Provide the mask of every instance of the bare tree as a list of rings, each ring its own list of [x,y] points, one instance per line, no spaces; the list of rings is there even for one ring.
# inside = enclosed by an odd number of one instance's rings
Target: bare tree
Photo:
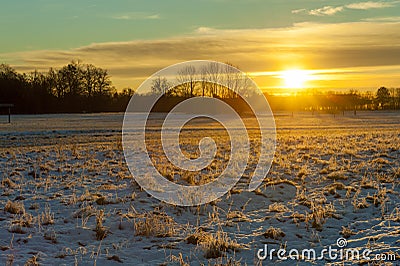
[[[161,95],[166,94],[168,89],[170,88],[169,83],[165,77],[161,77],[159,76],[152,80],[151,92],[154,94],[159,95]]]
[[[111,82],[110,78],[108,74],[108,71],[100,68],[94,68],[95,72],[94,71],[95,81],[95,92],[100,95],[102,95],[108,93],[111,88]]]
[[[210,84],[211,94],[212,97],[219,97],[219,93],[218,88],[220,87],[219,84],[221,76],[221,71],[218,63],[209,63],[207,67],[207,73],[206,71],[207,76],[207,80]]]
[[[60,76],[60,82],[64,82],[66,87],[65,88],[65,92],[64,90],[65,95],[69,95],[74,97],[81,94],[82,90],[83,90],[82,83],[82,70],[79,62],[72,61],[71,63],[66,66],[65,66],[58,71],[58,73]]]
[[[178,76],[176,78],[181,85],[180,86],[180,87],[183,91],[183,96],[188,96],[193,97],[194,95],[194,90],[196,86],[196,71],[195,67],[190,65],[186,67],[178,72]]]
[[[87,94],[90,98],[95,90],[96,76],[95,77],[96,68],[94,65],[90,64],[89,64],[85,67],[87,68],[83,70],[83,81],[86,95]]]
[[[61,72],[56,70],[52,68],[50,68],[47,75],[48,76],[50,89],[53,95],[54,95],[58,98],[62,98],[66,95],[67,91],[67,85],[64,81],[64,76]]]
[[[207,76],[208,70],[207,72],[207,67],[203,66],[201,70],[200,71],[201,84],[200,82],[201,89],[201,93],[204,98],[208,93],[207,92],[209,88],[209,82],[207,80]]]

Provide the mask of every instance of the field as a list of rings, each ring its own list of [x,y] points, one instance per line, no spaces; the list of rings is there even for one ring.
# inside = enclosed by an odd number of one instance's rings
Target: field
[[[58,115],[14,116],[10,125],[4,116],[0,116],[0,263],[8,265],[146,265],[264,265],[274,262],[279,265],[350,265],[354,263],[377,265],[399,265],[400,254],[400,112],[371,112],[347,113],[343,115],[300,113],[275,113],[277,129],[277,146],[273,164],[261,187],[252,192],[244,191],[240,183],[221,199],[198,207],[171,206],[150,196],[137,185],[128,170],[124,160],[121,142],[121,129],[123,114],[70,114]],[[374,261],[343,259],[332,259],[326,256],[312,262],[303,257],[295,261],[279,259],[275,250],[271,259],[259,260],[256,253],[267,244],[269,249],[309,249],[338,248],[337,238],[347,239],[347,248],[368,249],[386,259]],[[204,132],[219,139],[219,143],[227,143],[227,135],[213,132],[214,125],[210,124],[206,132],[194,127],[186,129],[188,140],[188,154],[196,153],[196,142],[192,140],[204,137]],[[154,159],[168,178],[182,184],[197,185],[208,181],[199,176],[182,175],[170,166]],[[208,170],[207,177],[213,179],[224,164],[226,148],[221,148],[217,153],[219,160]]]

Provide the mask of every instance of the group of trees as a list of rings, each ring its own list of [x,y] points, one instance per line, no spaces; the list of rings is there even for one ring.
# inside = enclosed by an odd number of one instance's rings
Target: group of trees
[[[299,111],[303,110],[318,111],[324,111],[334,113],[349,110],[353,111],[360,110],[396,110],[400,109],[400,88],[394,89],[389,89],[385,87],[380,87],[375,94],[368,92],[360,92],[356,90],[351,90],[345,93],[332,92],[304,91],[291,96],[274,96],[266,95],[267,98],[273,110],[280,110]]]
[[[11,103],[15,105],[13,112],[20,113],[40,113],[63,112],[87,112],[110,111],[122,111],[121,105],[125,107],[133,93],[133,89],[126,89],[119,93],[114,89],[108,71],[90,64],[84,64],[74,61],[69,64],[59,69],[50,68],[47,73],[41,73],[37,71],[30,73],[18,73],[8,65],[0,64],[0,103]]]
[[[157,77],[152,81],[151,92],[155,94],[164,94],[168,97],[186,97],[203,96],[223,98],[237,98],[239,94],[242,95],[251,95],[255,92],[250,85],[245,75],[241,72],[236,67],[229,63],[224,66],[211,62],[198,69],[194,66],[186,66],[178,72],[175,78],[175,82],[169,81],[164,77]]]
[[[92,65],[74,61],[69,64],[58,69],[50,68],[45,74],[35,71],[31,73],[18,73],[10,65],[0,64],[0,103],[14,103],[13,113],[38,113],[81,112],[124,111],[131,97],[134,93],[134,89],[125,89],[119,92],[113,87],[110,76],[106,70]],[[230,65],[223,67],[215,63],[210,63],[197,69],[193,66],[187,66],[177,73],[174,81],[169,81],[164,77],[157,77],[153,79],[149,94],[164,94],[163,104],[175,103],[189,97],[200,96],[217,97],[223,99],[234,105],[244,104],[238,95],[257,96],[245,76]],[[336,93],[332,92],[324,93],[306,91],[292,96],[279,96],[265,94],[273,110],[325,110],[329,111],[373,109],[400,109],[400,88],[392,89],[382,87],[377,90],[376,94],[370,93],[363,94],[353,90],[347,93]]]
[[[389,89],[385,87],[381,87],[377,90],[376,97],[376,104],[377,102],[379,108],[382,109],[400,109],[400,88],[391,88]]]

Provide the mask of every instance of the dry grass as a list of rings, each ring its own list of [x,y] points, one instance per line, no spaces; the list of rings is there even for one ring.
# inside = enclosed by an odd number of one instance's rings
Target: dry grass
[[[340,233],[344,238],[348,238],[351,237],[351,236],[356,234],[356,233],[352,231],[349,227],[346,227],[342,226],[342,231],[341,229]]]
[[[252,221],[241,211],[229,211],[226,216],[227,220],[232,220],[236,222],[246,222]]]
[[[190,244],[197,245],[198,245],[202,243],[210,242],[211,241],[213,237],[211,233],[203,231],[202,229],[197,229],[194,233],[190,234],[186,239],[186,242]]]
[[[180,254],[178,256],[172,255],[171,258],[171,262],[175,263],[179,263],[180,266],[190,266],[190,264],[184,260],[182,253],[178,253]]]
[[[17,184],[14,182],[9,178],[6,178],[2,180],[1,185],[2,187],[6,187],[12,189],[17,187]]]
[[[268,206],[269,213],[270,212],[276,212],[280,213],[284,212],[288,212],[290,211],[283,203],[277,202],[275,202]]]
[[[37,257],[35,256],[33,256],[27,260],[24,265],[25,266],[37,266],[41,265],[37,262]]]
[[[42,225],[49,225],[54,224],[54,214],[50,211],[50,207],[48,206],[46,206],[45,209],[45,211],[38,215],[38,223]]]
[[[205,239],[206,241],[199,242],[201,246],[204,251],[204,257],[208,259],[213,258],[217,258],[223,256],[225,252],[238,250],[243,247],[234,241],[233,241],[228,237],[227,233],[220,231],[218,231],[214,234],[210,234],[210,236]]]
[[[326,176],[328,179],[337,180],[346,180],[347,178],[347,177],[344,172],[345,171],[335,171],[330,173]]]
[[[165,213],[160,212],[156,211],[151,211],[136,216],[134,220],[134,227],[135,235],[140,236],[144,236],[148,237],[152,236],[159,237],[167,237],[174,236],[178,234],[180,229],[177,224],[172,217],[169,216]]]
[[[311,221],[311,226],[316,229],[316,230],[321,231],[323,230],[323,226],[326,221],[326,219],[334,216],[336,211],[334,206],[331,204],[318,204],[312,203],[311,206],[311,213],[307,213],[306,215],[306,219],[305,221],[306,223]]]
[[[46,231],[43,236],[45,240],[51,241],[52,244],[56,244],[58,243],[57,238],[57,236],[54,230],[50,231]]]
[[[18,225],[22,227],[29,228],[33,227],[36,221],[32,215],[28,213],[23,213],[22,215],[15,217],[12,221],[12,225]]]
[[[4,211],[8,212],[12,214],[21,214],[25,213],[25,208],[23,202],[19,202],[17,201],[13,202],[9,200],[8,200],[6,204],[5,203]]]
[[[264,237],[276,240],[281,240],[286,234],[279,228],[275,228],[277,227],[270,226],[263,234]]]
[[[198,208],[188,208],[166,205],[149,196],[135,183],[125,165],[118,137],[112,136],[112,140],[99,137],[99,142],[94,141],[94,136],[87,137],[86,143],[79,143],[84,137],[72,136],[74,145],[59,144],[63,139],[48,139],[58,144],[37,145],[0,149],[0,166],[3,170],[0,185],[4,214],[0,219],[5,242],[15,234],[20,248],[18,256],[11,255],[16,248],[2,244],[3,260],[7,258],[20,266],[38,252],[37,244],[53,245],[63,251],[59,256],[37,257],[36,262],[46,265],[54,263],[92,265],[96,258],[117,264],[119,260],[129,264],[127,257],[130,248],[161,264],[163,260],[182,265],[194,264],[215,265],[239,265],[241,260],[249,265],[253,264],[254,251],[263,243],[278,245],[303,242],[316,244],[322,240],[334,242],[338,234],[356,241],[360,238],[382,239],[381,251],[393,250],[396,244],[392,239],[398,236],[400,211],[396,208],[398,201],[400,169],[399,164],[400,137],[397,130],[376,132],[371,129],[359,131],[309,129],[279,131],[277,150],[271,170],[260,187],[252,193],[246,191],[246,183],[251,177],[250,173],[257,161],[257,150],[250,156],[249,165],[242,182],[227,195],[209,204]],[[153,159],[157,161],[157,168],[171,181],[187,185],[207,183],[217,177],[227,160],[226,136],[219,136],[219,131],[212,134],[223,147],[217,151],[217,159],[202,174],[184,172],[167,164],[157,153],[161,151],[159,143],[150,143]],[[197,138],[202,135],[201,130],[193,130],[185,133],[193,138],[185,142],[184,153],[191,158],[196,156]],[[168,259],[150,257],[156,249],[163,252]],[[213,207],[223,210],[223,215],[219,216]],[[380,242],[371,240],[369,244],[379,246]],[[271,227],[265,231],[260,231],[266,224]],[[352,217],[361,217],[357,223]],[[30,208],[25,210],[24,204]]]
[[[96,238],[98,240],[103,240],[107,235],[109,233],[106,227],[103,226],[104,212],[104,210],[101,210],[97,212],[96,217],[96,228],[95,226]]]

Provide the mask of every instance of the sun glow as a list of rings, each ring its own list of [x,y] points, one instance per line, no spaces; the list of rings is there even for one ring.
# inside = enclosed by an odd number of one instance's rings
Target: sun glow
[[[304,88],[305,84],[309,79],[310,81],[310,76],[308,72],[305,70],[293,69],[291,70],[286,70],[281,72],[280,78],[283,80],[285,89],[286,88],[295,89]]]

